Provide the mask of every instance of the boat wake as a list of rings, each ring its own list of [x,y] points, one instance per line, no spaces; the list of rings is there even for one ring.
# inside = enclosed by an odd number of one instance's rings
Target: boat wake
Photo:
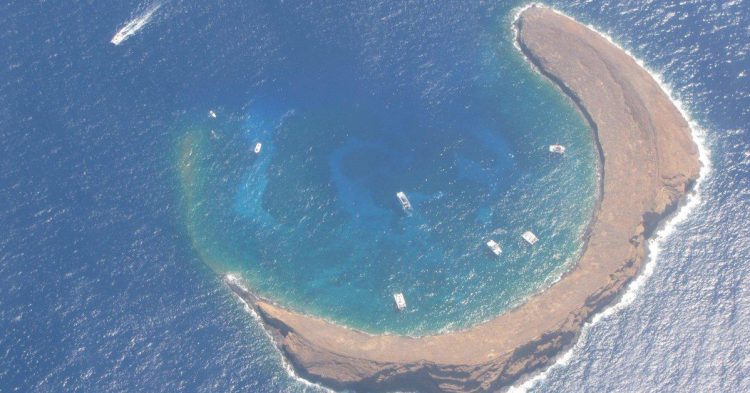
[[[567,365],[576,354],[582,349],[586,337],[592,326],[627,307],[633,302],[655,270],[663,244],[701,203],[701,186],[711,171],[710,152],[706,144],[706,132],[698,123],[694,121],[679,99],[675,98],[673,90],[663,79],[660,74],[653,71],[647,67],[643,61],[618,44],[608,35],[600,31],[590,24],[586,26],[601,36],[635,60],[637,64],[647,71],[672,101],[689,125],[693,139],[698,148],[701,165],[699,176],[690,192],[677,212],[668,219],[648,242],[647,252],[648,256],[639,275],[629,284],[617,302],[593,317],[591,321],[585,324],[576,343],[558,358],[557,362],[525,381],[509,388],[508,393],[527,393],[544,381],[552,370]],[[512,26],[514,37],[517,37],[516,22],[523,11],[527,8],[534,6],[545,6],[538,3],[531,3],[517,10]],[[557,9],[552,10],[558,13],[570,17]]]
[[[129,21],[121,28],[117,32],[112,38],[110,42],[115,45],[119,45],[144,27],[150,21],[157,10],[161,7],[162,3],[156,3],[148,8],[147,10],[135,18]]]

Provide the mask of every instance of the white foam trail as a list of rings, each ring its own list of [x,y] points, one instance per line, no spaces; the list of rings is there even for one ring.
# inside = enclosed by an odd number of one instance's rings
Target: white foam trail
[[[115,45],[119,45],[144,27],[151,19],[156,11],[161,7],[162,3],[156,3],[150,7],[144,12],[135,18],[129,21],[121,28],[117,32],[112,38],[110,42]]]
[[[309,381],[297,375],[280,350],[274,343],[276,342],[267,329],[262,326],[263,322],[261,318],[250,304],[247,303],[243,298],[232,291],[235,298],[239,299],[243,306],[244,310],[252,316],[258,323],[261,329],[268,339],[278,356],[284,369],[291,378],[307,387],[313,388],[325,392],[336,393],[336,392],[321,385]],[[224,276],[224,279],[241,288],[246,291],[250,292],[244,284],[243,286],[243,281],[237,274],[229,273]]]
[[[702,165],[692,193],[688,195],[684,205],[680,207],[678,212],[668,221],[663,226],[648,243],[648,259],[645,263],[640,273],[627,287],[618,302],[593,317],[591,321],[583,326],[579,339],[571,348],[558,358],[556,362],[540,373],[519,385],[513,386],[507,391],[511,393],[526,393],[536,385],[546,379],[550,371],[556,368],[567,365],[570,361],[581,349],[591,327],[608,317],[622,310],[631,304],[654,272],[662,246],[667,239],[672,235],[679,225],[687,219],[692,211],[701,203],[701,186],[711,171],[710,151],[706,145],[706,134],[704,129],[698,125],[684,108],[682,102],[674,97],[672,88],[664,82],[660,74],[651,70],[639,59],[630,52],[614,42],[610,36],[601,32],[591,25],[585,26],[598,34],[631,57],[634,61],[651,75],[689,124],[693,139],[699,149],[699,158]],[[517,19],[524,10],[534,5],[543,6],[537,3],[533,3],[524,7],[515,14],[515,18],[513,22],[515,36],[514,45],[517,41],[517,30],[515,26]],[[574,19],[565,13],[552,9],[556,13]]]

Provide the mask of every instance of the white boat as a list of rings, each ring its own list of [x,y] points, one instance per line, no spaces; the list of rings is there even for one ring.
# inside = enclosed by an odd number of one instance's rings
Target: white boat
[[[255,154],[259,154],[260,153],[262,148],[262,144],[259,142],[255,144],[254,148],[254,152]]]
[[[566,149],[565,146],[558,144],[554,144],[549,146],[549,151],[552,153],[560,154],[560,155],[564,154]]]
[[[401,191],[398,191],[396,195],[400,202],[404,211],[409,212],[412,210],[412,206],[405,193]]]
[[[403,311],[406,307],[406,302],[403,294],[401,293],[397,293],[393,295],[395,305],[398,311]]]
[[[522,234],[522,238],[528,243],[531,245],[533,245],[539,240],[536,235],[532,232],[531,231],[527,231]]]
[[[502,250],[500,246],[497,242],[493,240],[490,240],[486,242],[486,244],[495,255],[499,256],[502,252]]]
[[[209,116],[212,118],[217,118],[217,114],[212,110],[209,111]]]
[[[139,16],[128,22],[113,36],[110,42],[115,45],[119,45],[120,44],[146,25],[150,20],[155,12],[160,8],[161,4],[157,4]]]

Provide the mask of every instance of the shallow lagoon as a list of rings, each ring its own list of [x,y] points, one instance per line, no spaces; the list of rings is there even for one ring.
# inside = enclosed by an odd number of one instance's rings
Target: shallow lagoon
[[[570,103],[552,85],[533,72],[510,42],[511,33],[507,25],[496,28],[488,20],[463,26],[460,36],[437,30],[431,39],[412,40],[399,36],[374,37],[338,36],[336,31],[348,26],[335,23],[321,40],[311,39],[309,31],[288,25],[278,55],[282,66],[266,71],[269,85],[254,91],[253,97],[240,110],[220,109],[218,119],[189,115],[181,124],[177,145],[185,223],[196,250],[216,272],[240,274],[256,292],[288,307],[371,332],[393,332],[417,335],[461,328],[495,316],[556,279],[575,262],[596,197],[595,155],[591,131]],[[394,194],[404,190],[415,208],[411,215],[404,214]],[[403,292],[409,305],[404,313],[394,313],[392,293]],[[532,229],[542,240],[531,248],[521,240],[521,232]],[[494,257],[484,243],[493,238],[504,248],[501,257]],[[550,154],[546,148],[556,142],[569,147],[564,157]],[[259,156],[251,151],[256,142],[264,143]],[[349,50],[357,39],[360,51]]]

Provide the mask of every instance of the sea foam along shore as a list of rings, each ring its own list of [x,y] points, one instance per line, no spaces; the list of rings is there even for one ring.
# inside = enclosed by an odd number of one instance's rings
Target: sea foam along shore
[[[581,350],[591,328],[607,317],[616,313],[632,304],[653,273],[658,263],[661,247],[701,203],[701,186],[711,172],[710,150],[707,145],[706,136],[706,130],[697,123],[692,117],[681,100],[675,97],[674,91],[670,85],[665,82],[661,74],[652,70],[629,50],[622,47],[607,34],[602,32],[593,25],[587,24],[587,28],[605,39],[632,58],[636,63],[649,73],[687,121],[690,127],[692,137],[698,148],[701,165],[699,176],[696,180],[693,189],[677,212],[663,223],[653,238],[648,241],[647,260],[638,275],[627,287],[618,300],[609,307],[594,316],[591,321],[585,324],[576,343],[564,353],[558,357],[557,361],[542,372],[532,375],[526,380],[511,387],[508,393],[525,393],[546,379],[551,371],[557,368],[566,366],[575,355]],[[514,37],[514,45],[519,51],[517,22],[523,12],[531,7],[547,7],[541,3],[530,3],[516,9],[511,24]],[[557,14],[573,19],[571,16],[557,9],[548,7]],[[536,70],[536,66],[527,59],[527,63]]]
[[[264,328],[262,318],[258,314],[251,303],[250,303],[254,296],[244,284],[240,275],[236,273],[226,273],[222,278],[223,282],[231,288],[233,296],[242,303],[244,311],[252,316],[253,320],[257,322],[258,326],[263,332],[271,344],[274,342],[269,330]],[[297,375],[292,366],[286,359],[278,346],[272,344],[272,346],[278,357],[283,369],[285,370],[289,377],[299,383],[303,386],[315,389],[317,391],[332,393],[336,393],[335,391],[324,386],[308,380]],[[252,297],[241,296],[240,293],[246,293]]]

